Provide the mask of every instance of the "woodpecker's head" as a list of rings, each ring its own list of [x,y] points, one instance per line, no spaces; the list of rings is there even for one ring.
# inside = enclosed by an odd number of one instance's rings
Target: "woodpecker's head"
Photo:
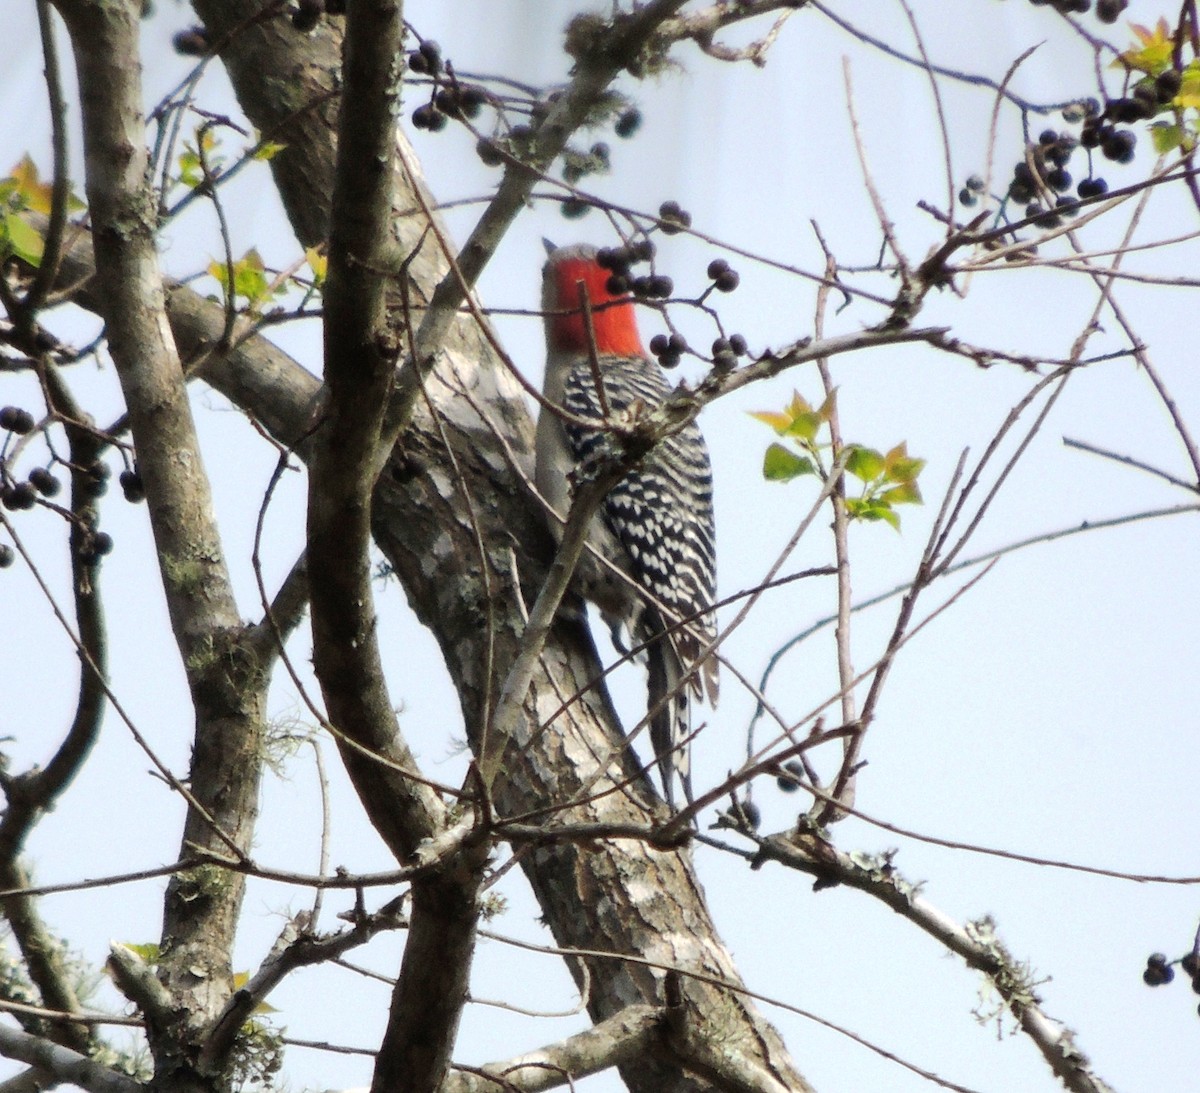
[[[592,323],[597,353],[621,356],[646,356],[638,333],[632,298],[627,295],[614,296],[606,287],[612,272],[598,265],[596,248],[585,244],[553,249],[548,242],[549,255],[543,274],[543,305],[547,343],[549,352],[587,353],[588,337],[582,307],[583,292],[592,308]]]

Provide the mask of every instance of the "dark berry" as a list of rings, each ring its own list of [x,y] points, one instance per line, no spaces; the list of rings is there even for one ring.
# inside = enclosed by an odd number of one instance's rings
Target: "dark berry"
[[[415,128],[435,131],[445,126],[445,118],[432,103],[426,103],[416,108],[412,115],[412,123]]]
[[[1134,89],[1133,98],[1140,108],[1143,117],[1152,118],[1158,111],[1160,103],[1155,85],[1146,83],[1140,85]]]
[[[1061,168],[1056,168],[1047,175],[1046,181],[1050,188],[1056,192],[1061,193],[1071,188],[1072,183],[1072,178],[1069,172]]]
[[[626,272],[630,266],[627,252],[622,248],[611,248],[607,247],[598,249],[596,256],[596,262],[601,268],[616,272]]]
[[[655,335],[650,339],[649,346],[650,352],[656,356],[661,356],[669,351],[670,345],[667,335],[659,333]]]
[[[724,337],[719,337],[712,342],[711,352],[714,356],[724,352],[732,352],[732,348],[730,340]]]
[[[978,201],[978,197],[971,189],[964,187],[958,192],[958,199],[961,204],[966,207],[972,207],[976,205]]]
[[[635,107],[631,107],[623,112],[618,118],[614,126],[614,131],[619,138],[630,138],[638,129],[642,122],[642,115],[639,109]]]
[[[33,486],[28,482],[15,482],[4,489],[2,499],[3,506],[13,511],[32,509],[36,502],[36,492]]]
[[[564,218],[571,219],[579,219],[588,213],[590,206],[585,202],[577,198],[569,198],[561,203],[561,213]]]
[[[668,351],[662,354],[658,359],[660,366],[665,369],[671,369],[679,365],[681,358],[681,354]]]
[[[708,279],[714,281],[723,273],[730,268],[729,264],[724,258],[716,258],[709,263],[706,271]]]
[[[173,47],[179,55],[203,57],[209,53],[210,45],[206,30],[203,26],[198,25],[178,32],[172,38]]]
[[[97,556],[105,556],[111,553],[114,545],[111,535],[105,532],[97,532],[92,536],[91,549]]]
[[[628,252],[632,262],[640,262],[649,261],[655,256],[656,250],[656,245],[650,240],[645,238],[634,241],[630,246]]]
[[[1014,179],[1009,188],[1009,197],[1014,201],[1020,203],[1031,202],[1036,195],[1036,191],[1033,185],[1020,180]]]
[[[458,118],[463,117],[460,105],[460,97],[455,89],[444,88],[437,91],[433,99],[433,104],[436,109],[449,117]]]
[[[1172,68],[1164,71],[1158,75],[1155,81],[1155,91],[1158,101],[1164,104],[1170,104],[1179,93],[1182,81],[1182,74],[1177,70]]]
[[[649,288],[648,295],[652,298],[666,299],[672,295],[674,287],[673,281],[669,276],[663,275],[654,275],[649,278]]]
[[[125,470],[120,475],[118,481],[126,500],[132,503],[137,503],[145,500],[145,489],[140,474],[133,470]]]
[[[458,96],[460,111],[464,117],[472,119],[477,116],[487,100],[485,92],[480,88],[472,85],[461,88]]]
[[[1128,0],[1097,0],[1096,13],[1097,19],[1102,23],[1111,25],[1117,21],[1121,14],[1128,7]]]
[[[29,472],[29,481],[43,496],[50,497],[57,496],[61,490],[61,481],[47,469],[38,467]]]
[[[633,279],[631,283],[633,294],[642,299],[650,298],[652,294],[652,278],[648,275],[643,275]]]
[[[664,233],[670,235],[677,234],[690,226],[692,221],[691,214],[685,210],[675,201],[666,201],[659,208],[660,226]]]
[[[1110,101],[1106,106],[1106,115],[1115,122],[1127,124],[1135,122],[1151,115],[1146,115],[1144,104],[1135,98],[1122,98]]]
[[[27,434],[33,430],[36,423],[34,418],[30,412],[19,407],[11,406],[0,407],[0,427],[22,435]]]
[[[1086,148],[1094,148],[1099,147],[1110,130],[1092,118],[1084,123],[1080,133],[1080,144]]]
[[[0,544],[0,569],[8,568],[12,565],[15,559],[15,555],[13,549],[7,544]]]
[[[748,351],[748,346],[744,336],[736,333],[729,337],[729,342],[731,350],[738,356],[744,356]]]
[[[441,69],[441,51],[437,41],[427,40],[420,43],[418,49],[409,54],[409,68],[416,72],[433,75],[438,73]]]
[[[1059,138],[1059,134],[1055,131],[1051,129],[1046,129],[1039,136],[1039,144],[1046,146],[1055,144]]]
[[[785,792],[795,792],[799,787],[798,783],[804,779],[804,767],[798,760],[790,760],[782,767],[788,774],[777,777],[777,783],[780,789]]]
[[[504,162],[503,154],[495,141],[489,138],[481,138],[476,144],[476,152],[482,162],[488,166],[498,166]]]
[[[108,487],[108,480],[111,472],[109,467],[104,462],[97,462],[83,468],[84,473],[81,483],[82,491],[86,497],[99,498],[106,494]]]
[[[733,292],[738,286],[740,282],[740,276],[734,269],[727,269],[714,279],[714,284],[718,291],[725,293]]]
[[[606,281],[606,290],[613,296],[623,296],[630,292],[631,286],[629,278],[624,274],[613,273]]]
[[[967,190],[976,193],[982,193],[984,189],[984,181],[979,175],[971,175],[966,181],[965,185]]]
[[[672,332],[668,338],[670,352],[681,354],[688,349],[688,344],[684,336],[676,332]]]
[[[720,352],[715,353],[713,359],[713,365],[716,370],[720,372],[728,372],[733,370],[737,365],[737,356],[730,350],[725,350]]]
[[[291,17],[293,27],[300,32],[306,33],[314,29],[319,22],[324,10],[323,0],[298,0],[297,7]]]
[[[1104,157],[1119,163],[1126,164],[1132,161],[1135,153],[1136,136],[1131,130],[1115,130],[1103,141],[1102,150]]]
[[[1164,985],[1172,981],[1174,974],[1174,970],[1168,966],[1147,965],[1142,976],[1144,982],[1147,986],[1154,987]]]
[[[1194,978],[1200,974],[1200,955],[1193,951],[1185,955],[1180,962],[1181,969],[1190,977]]]

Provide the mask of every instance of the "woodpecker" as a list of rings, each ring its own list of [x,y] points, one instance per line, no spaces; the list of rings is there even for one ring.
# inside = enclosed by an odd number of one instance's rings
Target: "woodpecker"
[[[673,776],[677,775],[691,801],[688,747],[683,742],[690,731],[690,700],[707,694],[711,705],[717,698],[717,659],[711,655],[697,666],[701,652],[714,639],[715,542],[710,459],[702,434],[694,421],[658,443],[611,489],[592,521],[587,541],[608,567],[586,550],[575,573],[578,590],[599,608],[618,648],[624,652],[623,631],[636,646],[645,645],[650,733],[668,804],[674,805]],[[637,329],[632,298],[608,291],[609,272],[598,263],[596,248],[581,245],[555,249],[547,242],[549,258],[544,269],[542,297],[547,346],[543,398],[575,419],[596,420],[595,429],[562,417],[543,404],[539,413],[536,443],[536,484],[543,497],[564,520],[569,510],[576,468],[604,442],[604,411],[616,418],[640,404],[652,410],[671,393],[661,366],[646,354]],[[590,306],[594,345],[590,345],[582,302],[585,297]],[[556,538],[562,538],[562,519],[550,519]],[[597,371],[604,395],[597,391]]]

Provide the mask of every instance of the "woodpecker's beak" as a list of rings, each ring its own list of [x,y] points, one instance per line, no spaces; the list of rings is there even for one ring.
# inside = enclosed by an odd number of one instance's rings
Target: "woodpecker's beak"
[[[558,248],[554,243],[547,238],[543,237],[542,241],[548,255],[552,255]]]

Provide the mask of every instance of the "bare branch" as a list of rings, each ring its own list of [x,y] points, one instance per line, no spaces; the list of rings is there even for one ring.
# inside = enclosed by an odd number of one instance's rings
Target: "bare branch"
[[[632,1005],[619,1013],[581,1032],[539,1049],[502,1061],[471,1068],[456,1066],[443,1083],[439,1093],[499,1093],[515,1086],[525,1093],[539,1093],[612,1068],[651,1052],[660,1036],[661,1009],[645,1005]]]
[[[886,856],[865,865],[825,842],[817,849],[789,835],[754,837],[759,849],[755,864],[772,860],[801,871],[867,892],[938,940],[945,947],[963,958],[971,967],[985,974],[1025,1033],[1032,1039],[1053,1071],[1073,1093],[1113,1093],[1112,1088],[1092,1071],[1089,1061],[1075,1044],[1073,1033],[1043,1012],[1029,970],[1011,955],[995,933],[994,923],[985,918],[961,927],[923,899],[914,885],[900,877]]]
[[[58,1081],[73,1083],[89,1093],[143,1093],[145,1088],[142,1084],[92,1061],[82,1054],[0,1024],[0,1054],[33,1066],[54,1076]]]

